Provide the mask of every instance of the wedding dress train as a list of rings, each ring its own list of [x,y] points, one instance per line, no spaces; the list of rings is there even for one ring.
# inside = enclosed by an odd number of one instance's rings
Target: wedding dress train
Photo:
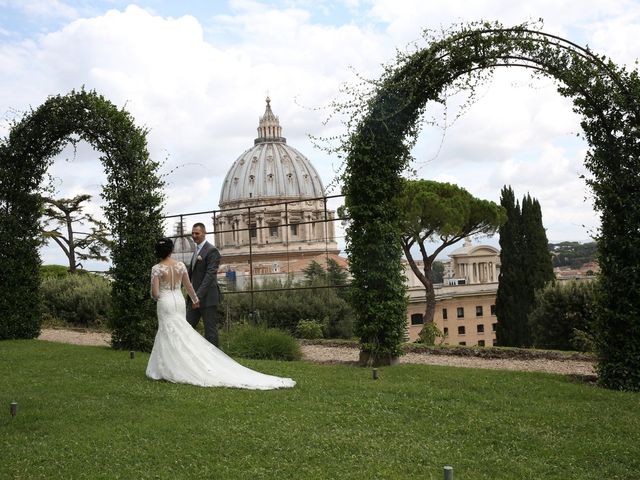
[[[273,376],[257,372],[241,365],[203,338],[186,320],[186,305],[180,286],[184,285],[193,301],[197,303],[197,297],[189,281],[186,267],[181,261],[171,265],[157,264],[153,267],[151,276],[152,294],[157,300],[158,329],[145,375],[152,379],[210,387],[229,387],[262,390],[292,387],[297,383],[291,379]]]

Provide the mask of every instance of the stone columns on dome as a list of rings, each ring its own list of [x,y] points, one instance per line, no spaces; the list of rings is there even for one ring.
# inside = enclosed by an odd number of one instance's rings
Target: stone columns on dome
[[[215,225],[215,236],[214,234],[215,239],[216,247],[221,248],[225,247],[225,237],[226,233],[224,231],[226,230],[225,225],[225,219],[222,217],[217,217]]]
[[[287,245],[289,243],[288,240],[288,234],[287,215],[285,211],[281,211],[283,212],[280,212],[280,239],[283,244],[283,245]]]
[[[235,230],[235,242],[236,246],[240,246],[241,245],[243,241],[243,237],[242,224],[242,219],[241,215],[236,215],[234,216]]]
[[[318,236],[318,240],[322,242],[326,242],[328,237],[328,214],[323,204],[323,209],[318,212],[318,220],[320,223],[318,224],[319,232]]]
[[[308,212],[304,211],[303,213],[304,225],[304,240],[308,243],[312,242],[311,221],[311,214]]]
[[[328,233],[329,237],[327,238],[331,240],[331,241],[335,241],[335,224],[333,212],[329,211],[328,214],[328,221],[329,219],[328,226]]]
[[[482,261],[463,261],[459,259],[455,261],[457,265],[455,275],[459,278],[465,278],[469,284],[481,284],[497,282],[498,276],[498,267],[496,263],[485,259]]]
[[[254,218],[256,223],[256,243],[259,245],[265,245],[265,229],[264,214],[256,214]]]

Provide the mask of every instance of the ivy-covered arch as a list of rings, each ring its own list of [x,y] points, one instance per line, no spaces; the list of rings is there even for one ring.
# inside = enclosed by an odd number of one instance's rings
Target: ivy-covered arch
[[[344,178],[347,207],[351,220],[347,233],[350,264],[354,280],[354,300],[359,317],[357,326],[363,354],[379,360],[398,355],[405,328],[405,306],[397,216],[393,200],[400,188],[399,175],[407,167],[412,145],[427,101],[440,101],[447,85],[460,85],[491,73],[496,67],[525,67],[540,75],[558,80],[558,93],[573,100],[574,110],[581,114],[584,135],[590,146],[585,162],[593,177],[589,181],[601,219],[601,228],[598,240],[602,287],[598,305],[598,371],[601,382],[611,388],[640,390],[640,86],[637,71],[628,72],[605,58],[562,38],[542,32],[527,25],[504,29],[500,24],[483,23],[460,27],[430,42],[427,47],[412,54],[399,54],[396,63],[388,68],[371,94],[358,103],[352,118],[353,131],[344,146],[347,156]]]
[[[54,157],[68,144],[81,139],[87,142],[100,152],[107,179],[101,195],[106,202],[104,212],[115,241],[112,251],[113,307],[110,317],[114,347],[141,350],[150,350],[157,324],[153,304],[149,297],[149,271],[154,262],[153,247],[155,240],[161,236],[162,182],[157,175],[158,164],[149,158],[145,130],[136,127],[129,113],[116,107],[101,95],[83,90],[53,97],[12,125],[8,136],[0,144],[0,339],[35,338],[40,330],[39,266],[40,222],[42,211],[41,186],[43,178]]]

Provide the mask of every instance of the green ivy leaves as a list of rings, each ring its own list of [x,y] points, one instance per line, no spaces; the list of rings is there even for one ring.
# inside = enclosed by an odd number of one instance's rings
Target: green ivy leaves
[[[0,339],[15,338],[32,338],[38,335],[40,322],[38,234],[42,209],[41,190],[42,179],[54,156],[77,137],[88,142],[102,154],[101,159],[108,180],[101,195],[105,201],[104,213],[115,241],[112,252],[113,308],[110,316],[114,347],[139,350],[151,349],[156,327],[154,307],[148,296],[148,273],[154,261],[152,244],[162,235],[161,220],[163,182],[157,176],[158,163],[151,160],[147,151],[146,131],[137,127],[128,112],[117,107],[99,94],[82,89],[63,96],[53,96],[12,126],[8,138],[0,142],[0,272]]]
[[[358,329],[362,351],[381,355],[398,354],[406,322],[401,259],[399,213],[394,198],[401,189],[400,175],[409,165],[411,148],[419,131],[420,121],[428,101],[441,101],[448,86],[472,91],[498,67],[524,67],[539,75],[558,80],[560,94],[573,100],[575,110],[583,116],[582,128],[591,147],[584,162],[594,176],[590,182],[602,222],[599,239],[602,293],[599,298],[599,371],[601,383],[611,388],[640,390],[640,236],[640,83],[637,72],[629,72],[603,57],[558,36],[547,34],[528,24],[507,28],[497,23],[484,22],[456,26],[439,34],[425,33],[427,47],[408,53],[398,52],[394,63],[387,65],[381,78],[374,82],[362,82],[365,88],[348,90],[354,98],[336,106],[336,112],[349,114],[346,123],[349,133],[337,150],[346,153],[346,164],[342,178],[351,222],[347,230],[348,251],[355,290],[353,301],[358,317]]]

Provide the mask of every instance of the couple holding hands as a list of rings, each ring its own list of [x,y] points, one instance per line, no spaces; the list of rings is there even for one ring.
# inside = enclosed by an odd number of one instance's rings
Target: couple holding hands
[[[196,250],[188,267],[172,258],[173,241],[166,237],[156,243],[155,252],[160,261],[151,269],[151,295],[157,302],[158,329],[146,372],[148,377],[157,380],[161,379],[176,383],[184,383],[208,387],[228,387],[263,390],[294,387],[295,381],[256,372],[241,365],[218,349],[218,321],[220,317],[218,307],[221,297],[217,279],[217,272],[220,261],[220,252],[206,240],[206,226],[197,222],[192,229],[192,237],[196,245]],[[204,339],[195,329],[201,318],[204,324]],[[185,288],[189,295],[186,303],[180,287]]]

